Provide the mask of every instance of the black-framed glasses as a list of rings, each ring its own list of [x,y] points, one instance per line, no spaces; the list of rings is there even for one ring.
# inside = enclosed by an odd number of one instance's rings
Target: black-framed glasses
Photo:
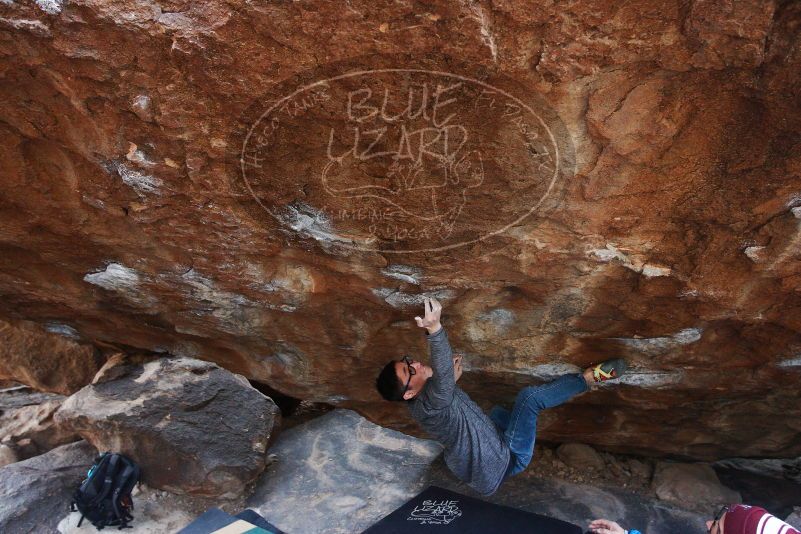
[[[412,376],[416,375],[416,370],[412,366],[412,362],[408,356],[403,356],[402,361],[406,363],[409,373],[409,377],[404,387],[403,392],[404,393],[406,392],[409,386]]]
[[[708,533],[711,533],[713,528],[715,527],[723,516],[723,515],[729,511],[729,507],[728,505],[724,505],[716,514],[708,531]]]

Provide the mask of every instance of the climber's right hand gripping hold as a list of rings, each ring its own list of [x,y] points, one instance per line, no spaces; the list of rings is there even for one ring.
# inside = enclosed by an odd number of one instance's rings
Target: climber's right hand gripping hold
[[[422,318],[418,316],[414,318],[418,326],[427,330],[429,334],[433,334],[439,331],[441,327],[441,323],[440,321],[442,306],[435,298],[425,298],[424,301],[425,310],[424,315]]]

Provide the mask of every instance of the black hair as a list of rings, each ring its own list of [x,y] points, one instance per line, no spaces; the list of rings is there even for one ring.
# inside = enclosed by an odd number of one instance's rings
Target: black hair
[[[398,377],[395,364],[398,363],[394,360],[386,364],[379,374],[376,380],[376,388],[383,398],[390,401],[403,401],[404,385]]]

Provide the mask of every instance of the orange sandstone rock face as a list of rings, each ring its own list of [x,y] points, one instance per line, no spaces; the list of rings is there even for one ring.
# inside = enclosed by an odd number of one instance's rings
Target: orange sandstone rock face
[[[68,395],[78,390],[89,382],[100,367],[101,358],[97,350],[89,344],[77,342],[69,337],[77,337],[77,332],[65,325],[51,322],[42,327],[29,321],[0,321],[0,378],[7,379],[23,383],[41,391],[46,391]]]
[[[609,450],[702,457],[799,455],[801,353],[800,234],[801,206],[800,8],[795,2],[658,2],[544,4],[535,9],[525,2],[346,3],[173,2],[168,4],[40,1],[0,4],[0,168],[0,314],[67,326],[87,340],[210,360],[292,396],[354,408],[387,425],[413,430],[402,406],[380,402],[371,383],[386,359],[426,352],[424,339],[411,320],[424,295],[435,295],[445,303],[445,323],[454,346],[466,356],[462,387],[484,405],[511,403],[518,387],[616,355],[629,357],[634,371],[621,385],[607,386],[542,416],[542,439],[587,442]]]

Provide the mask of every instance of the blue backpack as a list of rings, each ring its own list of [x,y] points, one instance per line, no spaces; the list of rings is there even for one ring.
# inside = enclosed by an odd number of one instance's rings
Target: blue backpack
[[[134,518],[130,513],[133,509],[132,490],[139,480],[140,470],[136,463],[121,454],[106,452],[98,457],[89,471],[86,478],[74,493],[70,511],[79,511],[81,515],[78,528],[86,518],[100,531],[107,526],[116,526],[120,529],[131,528],[128,524]]]

